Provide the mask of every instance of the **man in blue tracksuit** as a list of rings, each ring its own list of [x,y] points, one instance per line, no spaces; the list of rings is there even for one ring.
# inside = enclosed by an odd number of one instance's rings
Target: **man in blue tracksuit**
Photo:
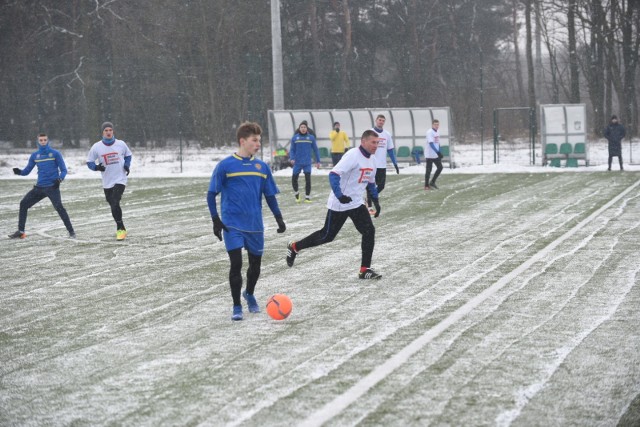
[[[22,239],[26,238],[25,229],[28,209],[46,197],[48,197],[62,220],[71,238],[76,236],[68,215],[61,201],[60,184],[66,176],[67,170],[64,160],[60,152],[50,147],[48,138],[45,133],[38,134],[38,141],[39,147],[37,151],[31,154],[27,166],[23,169],[13,168],[14,174],[22,176],[28,176],[36,165],[38,169],[38,177],[36,185],[23,198],[20,203],[18,231],[10,235],[9,238],[16,239]]]
[[[293,166],[292,185],[297,203],[301,201],[298,189],[298,180],[300,172],[304,172],[305,178],[305,203],[311,203],[310,195],[311,189],[311,184],[312,152],[315,156],[317,165],[320,169],[320,155],[315,136],[308,132],[307,121],[302,121],[297,132],[292,138],[290,142],[290,162]]]

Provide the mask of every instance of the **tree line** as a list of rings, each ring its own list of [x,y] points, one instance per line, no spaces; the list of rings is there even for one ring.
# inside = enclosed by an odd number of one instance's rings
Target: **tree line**
[[[634,136],[638,128],[638,52],[640,45],[640,2],[634,0],[282,0],[281,9],[285,103],[286,109],[373,108],[451,106],[457,139],[476,137],[481,127],[491,128],[490,115],[482,113],[497,107],[532,107],[544,103],[587,103],[592,133],[597,136],[611,114],[618,114]],[[133,144],[162,144],[179,138],[197,141],[207,147],[232,143],[237,125],[248,118],[266,125],[267,110],[272,107],[271,21],[269,0],[138,0],[134,2],[119,0],[8,0],[0,6],[0,139],[22,146],[41,130],[71,146],[99,138],[99,124],[106,120],[114,122],[117,134]],[[514,132],[521,125],[513,122]]]

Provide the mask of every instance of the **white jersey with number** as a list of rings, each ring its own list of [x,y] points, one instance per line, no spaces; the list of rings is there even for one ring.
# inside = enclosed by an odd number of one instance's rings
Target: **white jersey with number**
[[[386,168],[387,164],[387,150],[395,148],[392,137],[390,133],[383,129],[382,132],[378,132],[375,128],[371,128],[379,135],[379,141],[377,150],[375,154],[376,164],[376,168]]]
[[[374,155],[366,156],[360,147],[350,150],[346,152],[330,173],[340,175],[340,187],[342,194],[351,197],[352,201],[350,203],[344,204],[338,200],[333,191],[331,191],[327,202],[327,208],[336,211],[344,211],[356,208],[363,204],[363,195],[368,184],[375,183],[376,166]]]
[[[439,136],[439,131],[432,128],[427,132],[426,137],[425,158],[434,159],[438,157],[437,152],[431,147],[431,143],[433,143],[437,150],[440,151]]]
[[[87,162],[96,162],[105,166],[105,171],[101,172],[102,178],[103,188],[108,189],[113,187],[117,184],[127,185],[127,178],[128,178],[124,169],[125,162],[124,157],[133,155],[124,141],[116,139],[114,143],[110,145],[106,145],[101,141],[96,142],[91,148],[87,157]]]

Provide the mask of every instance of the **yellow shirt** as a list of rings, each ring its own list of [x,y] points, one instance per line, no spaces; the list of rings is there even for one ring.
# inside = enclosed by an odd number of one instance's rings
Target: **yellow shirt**
[[[341,130],[338,132],[332,130],[329,136],[331,143],[331,153],[344,153],[346,148],[350,148],[351,145],[348,137],[345,131]]]

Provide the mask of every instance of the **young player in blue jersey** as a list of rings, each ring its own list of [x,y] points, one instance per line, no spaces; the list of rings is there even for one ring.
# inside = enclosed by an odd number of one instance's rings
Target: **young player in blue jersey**
[[[351,219],[358,232],[362,235],[362,255],[359,279],[379,279],[383,277],[370,268],[375,241],[375,228],[367,208],[364,204],[363,195],[365,188],[372,198],[372,202],[376,208],[375,217],[379,216],[381,210],[376,187],[376,165],[374,156],[379,144],[379,135],[372,130],[367,130],[362,134],[360,147],[348,151],[331,171],[329,177],[331,190],[327,203],[327,213],[324,226],[301,240],[288,243],[286,260],[289,267],[293,266],[296,256],[301,250],[324,244],[333,241],[347,219]]]
[[[436,182],[443,168],[441,159],[444,157],[440,150],[439,137],[439,120],[435,119],[432,122],[432,128],[427,132],[426,139],[426,146],[425,155],[426,161],[425,184],[424,190],[430,190],[431,188],[438,189]],[[434,163],[436,166],[436,171],[432,179],[430,181],[430,176],[432,169]]]
[[[300,172],[304,172],[305,180],[305,203],[311,203],[310,192],[311,194],[311,180],[312,158],[312,152],[315,156],[316,160],[316,166],[320,169],[320,155],[315,136],[308,131],[308,127],[305,120],[300,125],[297,132],[292,138],[290,144],[290,162],[293,166],[292,185],[297,203],[301,201],[301,199],[298,188],[298,180]]]
[[[33,168],[37,166],[37,173],[38,177],[36,185],[23,198],[20,203],[18,231],[8,236],[13,239],[23,239],[27,237],[25,232],[28,209],[46,197],[49,199],[61,218],[71,238],[75,238],[76,236],[67,212],[62,203],[60,189],[60,183],[65,179],[67,172],[66,165],[60,152],[50,147],[48,138],[45,133],[38,134],[38,142],[39,146],[37,151],[31,154],[27,166],[23,169],[13,168],[14,174],[22,176],[29,175]]]
[[[245,122],[237,130],[238,151],[218,163],[212,174],[207,199],[209,210],[212,218],[214,235],[222,242],[224,234],[224,243],[230,259],[230,269],[229,278],[233,307],[232,320],[238,321],[243,319],[241,296],[246,300],[249,312],[256,313],[260,311],[254,292],[260,273],[264,244],[264,230],[262,210],[262,198],[263,194],[278,225],[277,233],[283,233],[286,229],[276,198],[279,191],[267,163],[253,156],[260,150],[262,129],[257,123]],[[242,247],[248,251],[248,264],[246,290],[242,292]],[[221,193],[221,214],[217,213],[216,198]]]
[[[382,114],[376,116],[375,125],[372,130],[376,132],[379,136],[379,146],[374,156],[377,168],[375,176],[376,186],[379,194],[385,188],[386,180],[386,175],[387,155],[391,160],[398,175],[399,173],[399,168],[397,164],[397,160],[395,154],[393,138],[390,133],[383,128],[387,118]],[[370,214],[374,215],[376,212],[372,207],[372,195],[368,193],[367,198],[367,204]]]

